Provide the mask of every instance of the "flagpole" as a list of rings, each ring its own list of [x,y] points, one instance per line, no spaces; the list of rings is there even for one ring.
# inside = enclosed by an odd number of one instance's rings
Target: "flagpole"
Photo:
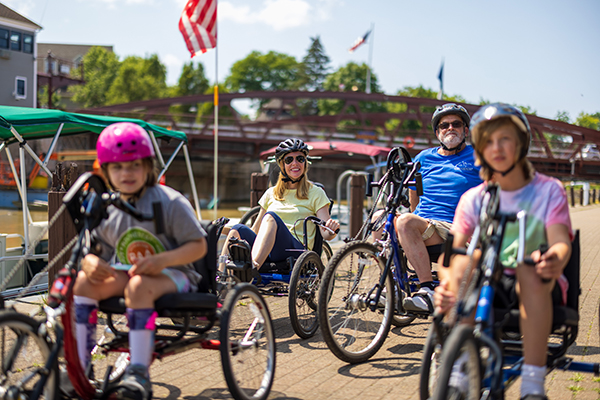
[[[371,28],[370,35],[371,37],[369,41],[369,55],[367,67],[366,89],[366,93],[369,94],[371,93],[371,75],[372,53],[372,45],[374,38],[374,23],[372,23]]]
[[[213,205],[213,220],[217,220],[218,202],[218,111],[219,107],[218,90],[218,44],[215,47],[215,75],[214,98],[214,162]],[[218,17],[215,21],[215,36],[218,37]]]

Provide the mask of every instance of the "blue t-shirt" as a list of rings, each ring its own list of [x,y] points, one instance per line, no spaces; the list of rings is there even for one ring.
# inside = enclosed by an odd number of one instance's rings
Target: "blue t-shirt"
[[[457,205],[463,193],[470,189],[482,183],[479,173],[479,167],[474,165],[474,150],[472,146],[468,145],[456,155],[444,156],[438,153],[439,147],[424,150],[417,155],[414,160],[421,163],[420,171],[422,175],[423,193],[415,210],[414,214],[426,219],[432,219],[452,223]]]

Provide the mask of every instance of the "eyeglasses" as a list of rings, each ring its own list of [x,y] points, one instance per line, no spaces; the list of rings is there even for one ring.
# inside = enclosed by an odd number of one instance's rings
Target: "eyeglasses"
[[[302,155],[299,155],[295,157],[295,160],[299,163],[303,164],[305,162],[306,158],[306,157]],[[294,158],[293,156],[289,156],[285,158],[284,159],[284,163],[287,165],[291,164],[294,160]]]
[[[447,129],[451,126],[457,129],[463,128],[465,126],[464,122],[460,121],[453,121],[451,122],[443,122],[438,125],[438,128],[442,130],[446,130]]]

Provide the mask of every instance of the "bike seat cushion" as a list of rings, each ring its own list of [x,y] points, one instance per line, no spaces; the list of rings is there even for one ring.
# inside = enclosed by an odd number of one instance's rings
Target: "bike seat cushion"
[[[199,315],[209,315],[214,314],[217,308],[217,296],[209,293],[170,293],[162,296],[155,301],[155,309],[160,317],[182,316],[186,314]],[[99,305],[99,310],[106,313],[119,314],[125,314],[126,309],[124,297],[113,297],[108,299],[101,301]]]

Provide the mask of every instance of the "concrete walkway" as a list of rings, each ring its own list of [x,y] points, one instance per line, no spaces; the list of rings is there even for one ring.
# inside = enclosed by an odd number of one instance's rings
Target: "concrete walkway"
[[[383,347],[370,361],[360,365],[349,365],[337,359],[328,349],[322,340],[320,333],[310,340],[301,340],[293,332],[289,323],[286,298],[269,298],[268,302],[273,317],[277,340],[277,363],[275,380],[270,399],[303,399],[344,400],[357,398],[366,399],[418,399],[418,385],[421,354],[429,324],[427,320],[417,320],[408,327],[392,329]],[[598,304],[600,297],[600,206],[589,206],[571,209],[573,228],[581,230],[581,269],[580,326],[577,340],[567,353],[577,361],[600,362],[600,348],[598,318]],[[222,374],[219,352],[207,350],[192,350],[154,363],[151,369],[155,398],[174,400],[231,399]],[[548,376],[546,385],[550,399],[600,399],[600,380],[589,374],[555,371]],[[520,381],[506,395],[506,399],[517,399]],[[32,309],[29,305],[18,305],[28,312]]]

